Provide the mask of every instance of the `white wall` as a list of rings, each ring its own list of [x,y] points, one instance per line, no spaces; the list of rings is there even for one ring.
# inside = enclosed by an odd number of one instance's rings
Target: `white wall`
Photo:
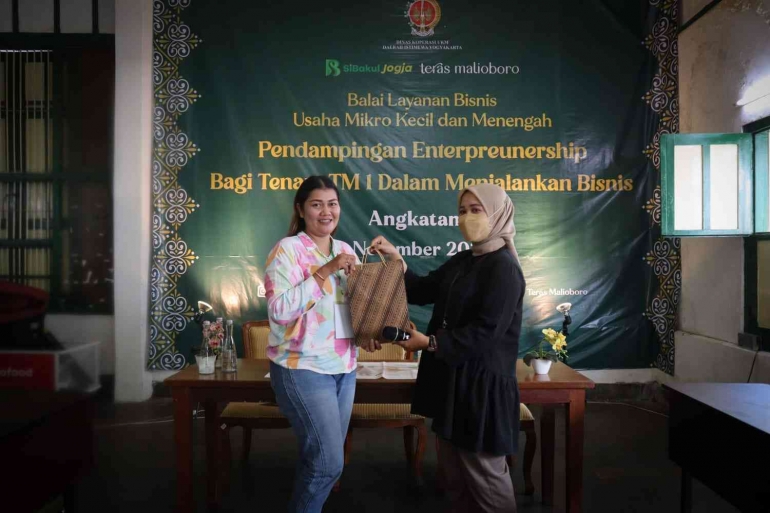
[[[759,101],[739,108],[735,103],[770,76],[770,16],[759,8],[760,0],[747,0],[742,2],[721,2],[679,35],[680,105],[680,129],[681,133],[740,132],[743,125],[770,115],[770,101]],[[746,368],[747,352],[737,346],[737,333],[743,330],[744,284],[742,238],[682,238],[682,291],[680,305],[679,330],[676,334],[676,377],[683,380],[718,381],[747,381],[750,370]],[[697,0],[685,1],[691,15],[697,12]]]
[[[152,70],[152,0],[117,0],[114,11],[116,40],[115,140],[113,195],[114,199],[114,243],[115,265],[114,270],[115,316],[82,316],[50,315],[46,317],[46,326],[65,344],[74,340],[100,340],[101,369],[103,374],[115,374],[115,401],[142,401],[151,397],[153,380],[163,380],[170,372],[150,372],[145,369],[148,344],[148,310],[151,225],[151,117],[153,101],[151,76]],[[100,0],[100,19],[103,15],[102,6],[105,2]]]
[[[692,17],[696,15],[705,7],[713,1],[711,0],[682,0],[680,4],[681,12],[681,21],[683,25],[689,21]]]
[[[116,364],[115,401],[141,401],[150,397],[152,392],[152,374],[145,370],[148,344],[149,269],[151,232],[151,118],[153,101],[151,76],[152,70],[152,0],[118,0],[116,4],[116,58],[114,196],[115,314],[115,346]]]
[[[736,344],[680,331],[677,335],[676,344],[676,376],[678,381],[713,382],[748,382],[755,355],[754,351],[738,347]]]
[[[756,383],[770,383],[770,353],[764,352],[757,353],[757,358],[753,368],[753,372],[751,373],[749,382]]]
[[[736,344],[738,340],[738,332],[743,331],[744,319],[743,311],[744,297],[743,270],[743,238],[736,237],[720,238],[692,237],[694,238],[682,238],[682,287],[679,310],[679,329],[686,332],[699,334]],[[677,352],[676,357],[678,366],[679,356]]]
[[[641,368],[639,369],[616,369],[594,370],[578,370],[581,374],[598,384],[633,383],[646,383],[653,382],[664,383],[674,380],[671,376],[656,368]]]

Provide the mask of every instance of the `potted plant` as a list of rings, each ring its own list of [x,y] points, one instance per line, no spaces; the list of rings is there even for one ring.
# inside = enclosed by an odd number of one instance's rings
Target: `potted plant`
[[[524,356],[524,362],[534,368],[536,374],[547,374],[553,362],[567,358],[566,341],[566,335],[551,328],[542,329],[543,337],[535,349],[531,351]]]

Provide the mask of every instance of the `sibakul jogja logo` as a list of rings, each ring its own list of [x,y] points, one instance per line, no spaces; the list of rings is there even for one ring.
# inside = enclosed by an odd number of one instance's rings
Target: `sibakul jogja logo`
[[[411,34],[415,36],[424,37],[432,36],[434,33],[434,28],[439,22],[441,18],[441,8],[436,0],[417,0],[407,4],[406,16],[412,29]]]
[[[342,64],[338,59],[326,59],[325,64],[325,77],[337,77],[343,73],[369,73],[388,74],[386,73],[396,74],[411,73],[414,67],[405,63],[393,64],[354,64],[350,63]]]

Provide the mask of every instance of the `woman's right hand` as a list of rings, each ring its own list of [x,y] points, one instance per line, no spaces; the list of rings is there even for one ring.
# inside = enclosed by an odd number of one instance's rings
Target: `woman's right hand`
[[[372,353],[381,349],[382,347],[378,340],[371,339],[368,343],[363,343],[360,347],[366,351]]]
[[[328,278],[328,276],[340,270],[343,270],[347,276],[353,271],[356,265],[356,257],[349,254],[341,253],[332,260],[326,264],[319,270]]]
[[[369,248],[369,253],[373,254],[378,251],[383,254],[389,257],[397,259],[401,259],[402,258],[396,247],[381,235],[374,238]]]

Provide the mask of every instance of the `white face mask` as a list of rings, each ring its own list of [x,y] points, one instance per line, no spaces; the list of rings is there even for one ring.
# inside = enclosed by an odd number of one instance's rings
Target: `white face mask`
[[[459,217],[459,227],[464,239],[468,242],[479,242],[487,238],[491,230],[490,219],[485,213],[481,212],[482,213],[467,213]]]

